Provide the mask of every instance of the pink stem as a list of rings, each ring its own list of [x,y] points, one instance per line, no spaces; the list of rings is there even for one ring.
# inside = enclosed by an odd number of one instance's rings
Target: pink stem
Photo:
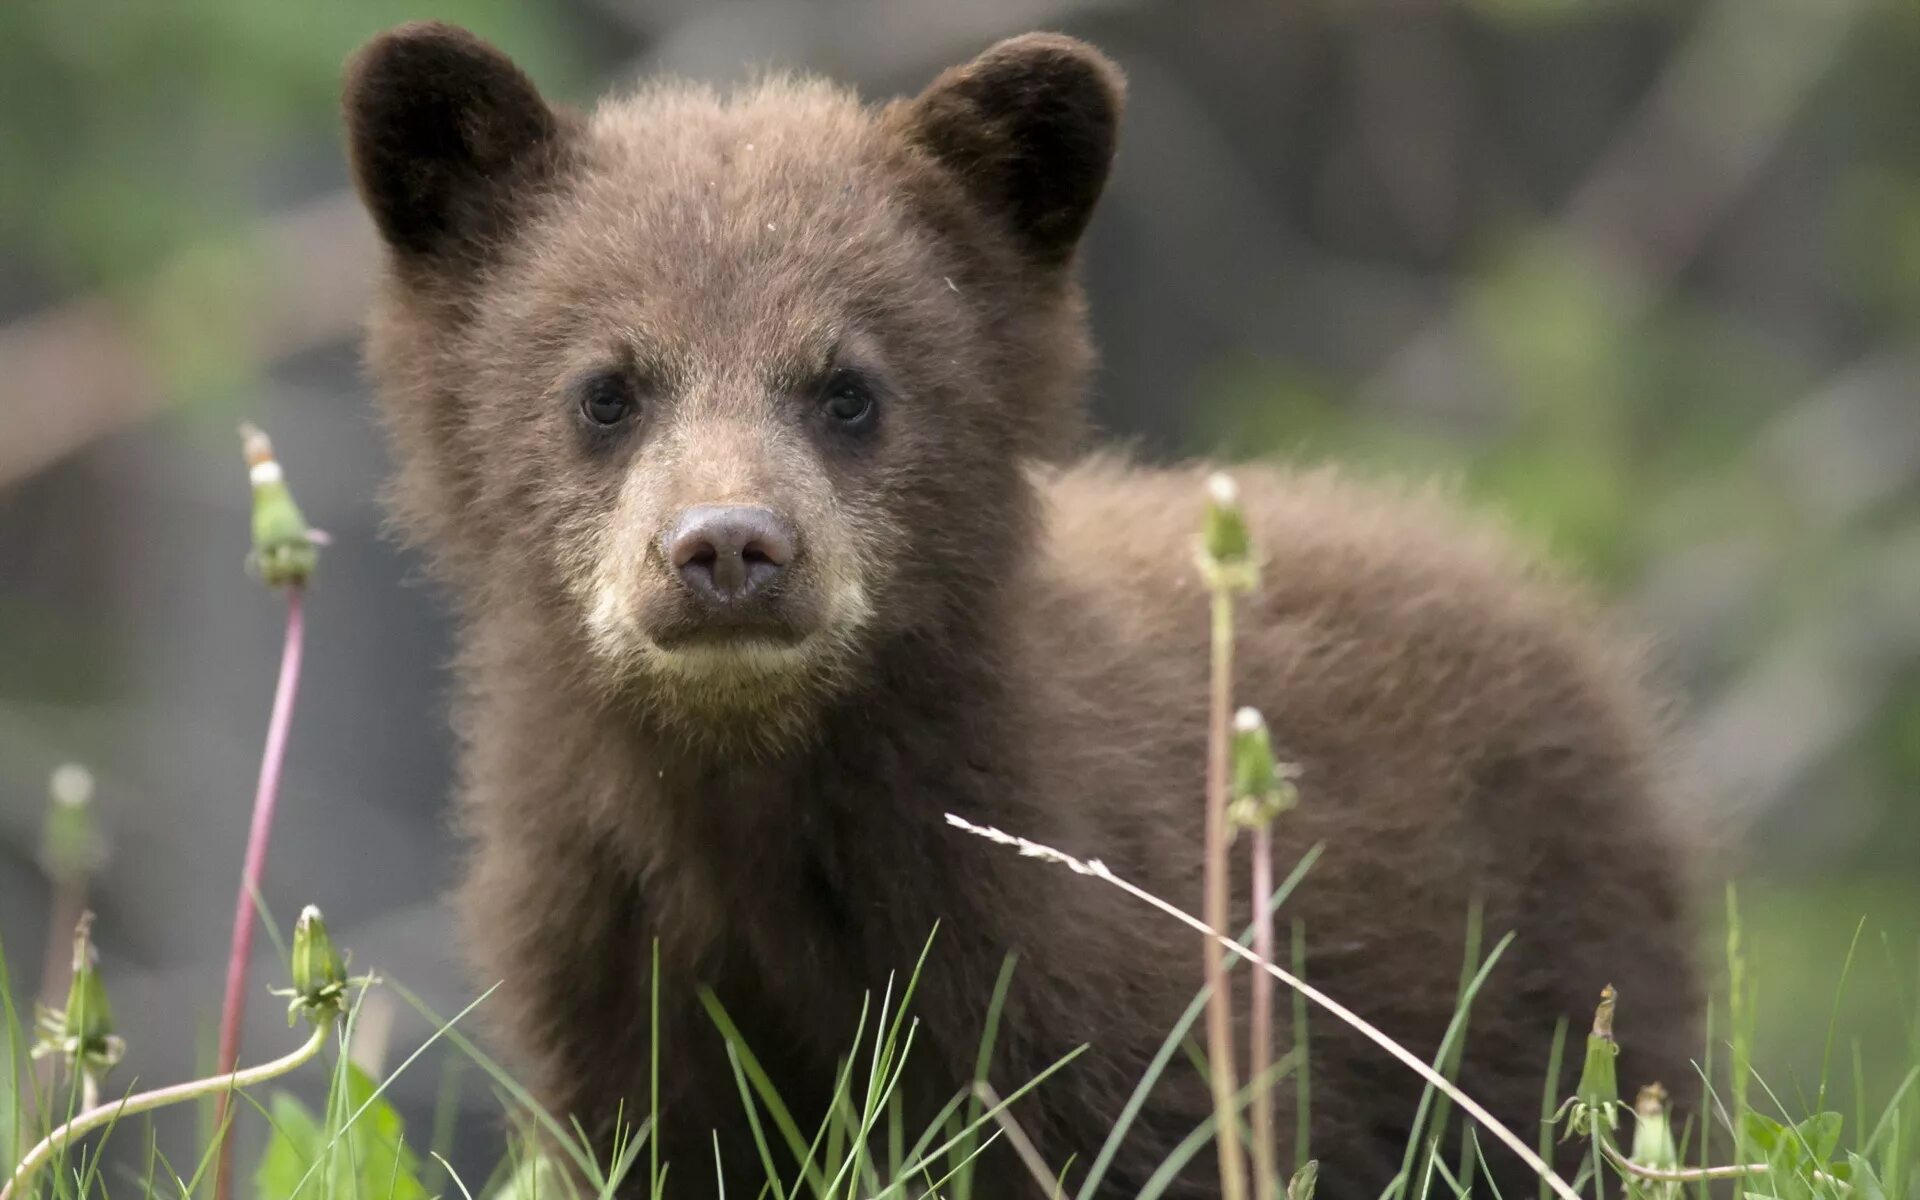
[[[1254,950],[1259,957],[1272,962],[1273,949],[1272,878],[1272,837],[1270,823],[1255,826],[1252,842],[1252,899],[1254,907]],[[1253,1155],[1256,1169],[1255,1194],[1258,1200],[1269,1200],[1276,1195],[1277,1171],[1273,1105],[1270,1081],[1253,1096]],[[1251,985],[1250,1078],[1260,1080],[1272,1065],[1272,979],[1263,972],[1254,972]]]
[[[262,759],[233,924],[218,1047],[217,1075],[231,1073],[237,1066],[246,996],[246,978],[251,954],[256,902],[264,869],[300,673],[304,628],[301,586],[287,587],[288,613],[281,666]],[[220,1140],[216,1178],[216,1200],[228,1200],[231,1188],[231,1142],[225,1135],[230,1095],[223,1093],[218,1099],[214,1127]]]

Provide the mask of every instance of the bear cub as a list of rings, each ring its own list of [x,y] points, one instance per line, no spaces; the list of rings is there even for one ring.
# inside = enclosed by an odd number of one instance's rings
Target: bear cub
[[[471,850],[462,897],[472,949],[540,1100],[600,1138],[648,1111],[653,950],[660,959],[661,1142],[674,1196],[714,1195],[716,1151],[731,1192],[754,1193],[763,1175],[723,1041],[700,996],[711,990],[809,1134],[823,1116],[864,999],[912,966],[937,925],[913,1007],[920,1024],[900,1092],[910,1121],[926,1120],[970,1084],[995,980],[1015,955],[988,1077],[1005,1095],[1081,1045],[1087,1049],[1012,1110],[1047,1164],[1077,1185],[1200,979],[1198,938],[1111,888],[951,829],[948,812],[1090,857],[1191,911],[1200,909],[1209,610],[1191,563],[1205,474],[1075,455],[1091,353],[1075,254],[1114,155],[1123,77],[1096,49],[1042,33],[1002,41],[913,97],[874,107],[816,79],[772,78],[729,95],[661,82],[579,112],[548,103],[505,55],[459,28],[416,23],[378,37],[348,64],[344,101],[353,177],[384,244],[383,288],[370,324],[370,363],[399,469],[392,500],[400,528],[429,551],[460,613],[460,815]],[[1477,998],[1459,1078],[1485,1105],[1531,1139],[1555,1022],[1581,1029],[1603,984],[1621,989],[1622,1081],[1689,1089],[1698,1007],[1678,839],[1663,811],[1651,707],[1580,601],[1428,495],[1355,485],[1326,470],[1247,469],[1240,478],[1265,580],[1241,605],[1236,702],[1262,708],[1305,798],[1277,827],[1280,870],[1317,844],[1325,849],[1282,915],[1302,922],[1307,976],[1424,1057],[1434,1055],[1453,1009],[1471,914],[1512,944]],[[1317,1011],[1310,1022],[1311,1145],[1324,1195],[1373,1198],[1398,1168],[1422,1086],[1378,1050]],[[1109,1165],[1099,1195],[1130,1196],[1211,1110],[1200,1074],[1176,1056]],[[981,1159],[977,1197],[1040,1194],[1016,1158],[999,1146]],[[1503,1195],[1532,1194],[1525,1168],[1482,1137]],[[1213,1154],[1200,1153],[1168,1194],[1217,1195]],[[1280,1162],[1293,1163],[1294,1086],[1278,1088]]]

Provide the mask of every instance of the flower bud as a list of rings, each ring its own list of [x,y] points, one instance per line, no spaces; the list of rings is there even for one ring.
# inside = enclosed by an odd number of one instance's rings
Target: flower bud
[[[1618,1047],[1613,1035],[1613,1019],[1618,994],[1610,983],[1603,988],[1587,1044],[1586,1057],[1573,1104],[1573,1131],[1583,1135],[1591,1133],[1611,1134],[1618,1126],[1618,1091],[1616,1062]]]
[[[1632,1161],[1640,1165],[1669,1171],[1679,1166],[1679,1154],[1668,1116],[1666,1090],[1660,1083],[1654,1083],[1640,1089],[1635,1102],[1635,1128],[1631,1157]]]
[[[65,1010],[39,1009],[38,1023],[40,1035],[32,1052],[34,1058],[56,1056],[65,1061],[76,1076],[105,1074],[124,1056],[124,1043],[114,1032],[112,1012],[98,964],[98,956],[90,936],[93,913],[83,913],[75,929],[72,974]]]
[[[104,856],[96,831],[92,812],[93,776],[84,766],[69,763],[56,768],[49,781],[50,801],[43,827],[40,860],[50,879],[64,883],[79,882],[98,869]]]
[[[344,960],[332,942],[319,909],[309,904],[302,912],[294,929],[290,960],[292,984],[289,1025],[302,1013],[317,1022],[339,1016],[343,1010],[348,979]]]
[[[286,483],[268,437],[254,425],[244,424],[240,431],[253,489],[252,548],[248,562],[263,582],[273,586],[306,584],[317,564],[319,538],[308,526]]]
[[[75,931],[72,976],[64,1020],[66,1035],[76,1042],[81,1053],[102,1049],[113,1035],[113,1016],[98,964],[98,954],[89,937],[93,914],[89,912],[82,915]]]
[[[1309,1160],[1291,1177],[1286,1186],[1286,1200],[1312,1200],[1317,1184],[1318,1165],[1317,1160]]]
[[[1269,732],[1261,713],[1250,707],[1243,707],[1235,715],[1230,752],[1231,775],[1229,817],[1237,828],[1254,828],[1267,825],[1279,814],[1297,804],[1297,792],[1285,770],[1275,763]]]
[[[1213,586],[1250,591],[1256,577],[1252,543],[1235,481],[1226,473],[1215,473],[1207,479],[1208,496],[1200,542],[1200,558],[1202,569]]]

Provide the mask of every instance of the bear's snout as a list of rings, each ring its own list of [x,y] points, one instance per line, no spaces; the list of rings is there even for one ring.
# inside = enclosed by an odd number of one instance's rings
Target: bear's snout
[[[754,505],[696,505],[685,510],[667,535],[667,559],[685,587],[702,605],[724,610],[749,600],[769,587],[786,569],[795,556],[795,536],[790,524],[771,508]]]

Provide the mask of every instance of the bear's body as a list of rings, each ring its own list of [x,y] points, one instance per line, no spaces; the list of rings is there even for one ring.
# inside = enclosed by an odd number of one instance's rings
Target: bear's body
[[[398,511],[435,553],[463,606],[461,811],[474,851],[463,895],[473,946],[542,1099],[599,1134],[647,1112],[652,944],[661,955],[663,1143],[676,1195],[709,1195],[716,1129],[731,1191],[757,1190],[758,1161],[722,1041],[694,988],[711,987],[808,1131],[820,1116],[865,999],[911,968],[938,922],[913,1006],[920,1025],[903,1088],[910,1114],[926,1116],[970,1082],[989,999],[1006,954],[1018,955],[989,1075],[1004,1094],[1082,1043],[1091,1049],[1014,1109],[1048,1163],[1083,1171],[1200,979],[1198,938],[1107,886],[953,830],[948,812],[1087,856],[1184,907],[1200,908],[1208,605],[1193,565],[1202,476],[1097,459],[1062,468],[1035,465],[1069,451],[1087,350],[1071,252],[1104,177],[1120,95],[1113,68],[1078,42],[1039,36],[1007,42],[910,101],[875,112],[820,84],[770,83],[732,102],[661,88],[581,118],[551,110],[497,52],[447,27],[416,26],[379,40],[354,63],[346,95],[358,181],[391,251],[373,353],[402,467]],[[1317,843],[1326,849],[1286,912],[1304,923],[1308,976],[1425,1057],[1434,1054],[1454,1005],[1472,904],[1481,904],[1487,940],[1517,934],[1475,1007],[1461,1080],[1530,1139],[1555,1022],[1583,1023],[1603,983],[1623,992],[1622,1081],[1684,1083],[1697,1029],[1678,847],[1658,802],[1646,703],[1579,603],[1431,499],[1356,487],[1329,473],[1246,472],[1240,482],[1266,570],[1241,607],[1236,701],[1263,709],[1304,796],[1276,831],[1280,871]],[[1397,1169],[1421,1085],[1375,1049],[1316,1011],[1311,1026],[1313,1148],[1325,1194],[1371,1198]],[[1211,1109],[1198,1075],[1176,1059],[1115,1159],[1101,1195],[1129,1196]],[[977,1197],[1031,1186],[1006,1153],[985,1157]],[[1213,1194],[1212,1155],[1198,1155],[1172,1195]],[[1482,1139],[1505,1195],[1531,1187],[1514,1160]],[[1280,1131],[1291,1141],[1293,1087],[1282,1085]]]

